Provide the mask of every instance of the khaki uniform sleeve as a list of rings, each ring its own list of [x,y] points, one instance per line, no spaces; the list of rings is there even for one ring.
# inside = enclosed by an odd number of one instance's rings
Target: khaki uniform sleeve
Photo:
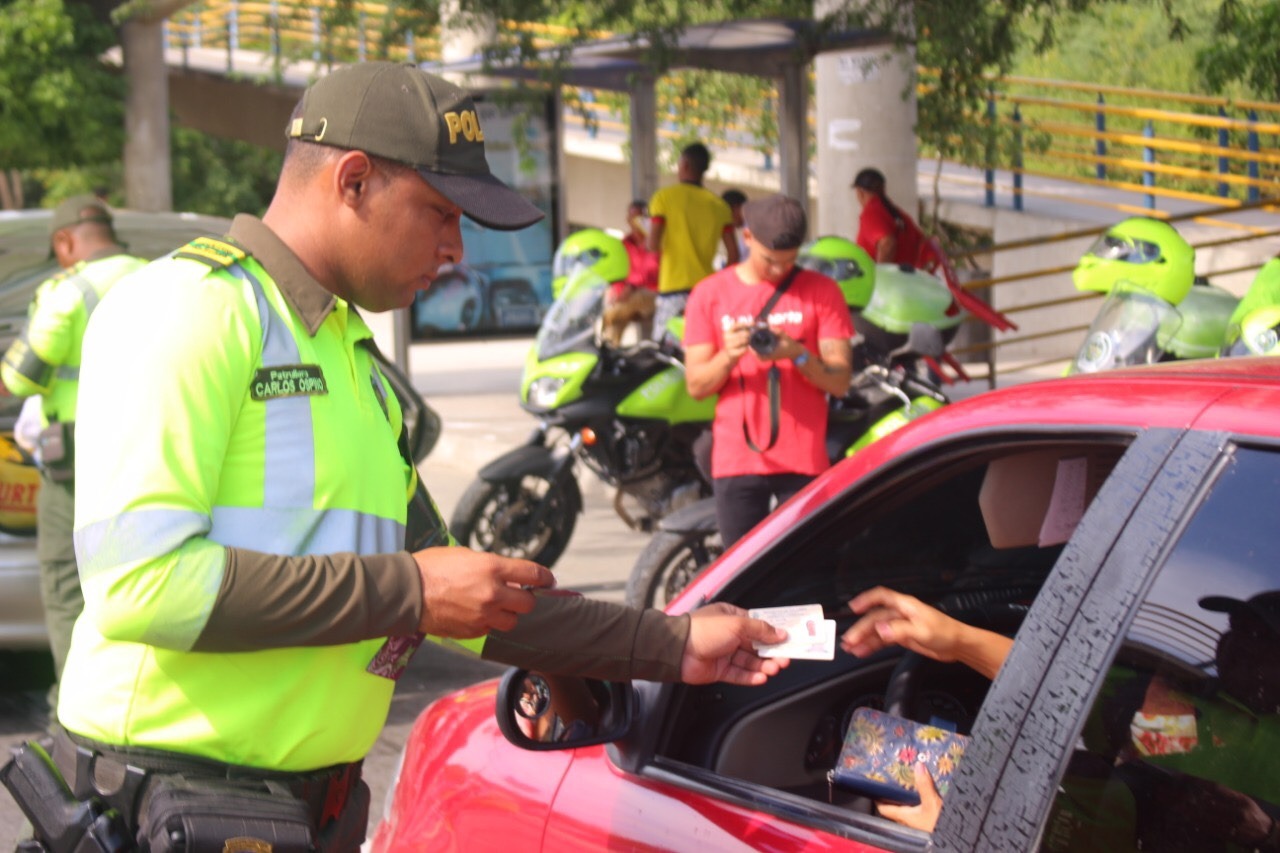
[[[584,596],[539,595],[534,611],[519,618],[516,628],[509,632],[493,632],[487,636],[482,658],[496,662],[563,675],[585,676],[605,680],[628,680],[679,681],[683,653],[689,633],[688,615],[669,616],[656,609],[641,610]]]
[[[420,574],[409,552],[361,556],[349,552],[292,558],[228,547],[226,573],[206,626],[196,641],[192,651],[214,652],[247,651],[269,648],[335,645],[381,637],[415,634],[421,617],[422,597]]]

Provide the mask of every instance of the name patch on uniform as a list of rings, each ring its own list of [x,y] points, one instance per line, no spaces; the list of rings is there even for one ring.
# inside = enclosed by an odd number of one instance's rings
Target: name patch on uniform
[[[255,374],[250,388],[251,398],[258,401],[279,398],[299,396],[318,396],[327,394],[327,386],[320,365],[302,364],[260,368]]]

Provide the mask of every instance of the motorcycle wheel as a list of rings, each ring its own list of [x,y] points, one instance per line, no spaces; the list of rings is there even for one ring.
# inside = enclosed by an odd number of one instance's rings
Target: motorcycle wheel
[[[705,568],[724,551],[718,531],[683,533],[661,531],[654,535],[638,558],[629,578],[626,591],[626,603],[630,606],[664,608]]]
[[[459,500],[450,523],[450,531],[461,545],[509,557],[527,559],[549,568],[558,560],[566,548],[576,524],[577,514],[575,503],[564,487],[532,474],[497,482],[478,480],[470,485]],[[542,502],[549,503],[542,522],[536,529],[531,526],[531,515]]]

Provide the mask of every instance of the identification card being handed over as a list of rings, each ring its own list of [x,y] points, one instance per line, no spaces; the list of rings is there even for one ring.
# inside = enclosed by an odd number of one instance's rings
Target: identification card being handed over
[[[833,660],[835,651],[836,639],[836,621],[825,618],[820,604],[749,609],[749,616],[765,621],[787,632],[788,640],[775,644],[752,643],[760,657],[770,657],[817,660]]]

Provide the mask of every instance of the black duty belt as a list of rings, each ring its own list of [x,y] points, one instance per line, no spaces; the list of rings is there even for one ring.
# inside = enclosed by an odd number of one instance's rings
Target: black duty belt
[[[362,765],[360,761],[307,772],[280,772],[223,763],[195,756],[143,747],[121,747],[104,744],[60,730],[53,738],[52,758],[78,799],[85,799],[96,795],[123,815],[131,828],[136,828],[139,816],[145,808],[150,778],[155,775],[177,774],[195,778],[277,782],[289,788],[293,795],[307,804],[318,831],[337,818],[346,806],[349,796],[361,779]]]

